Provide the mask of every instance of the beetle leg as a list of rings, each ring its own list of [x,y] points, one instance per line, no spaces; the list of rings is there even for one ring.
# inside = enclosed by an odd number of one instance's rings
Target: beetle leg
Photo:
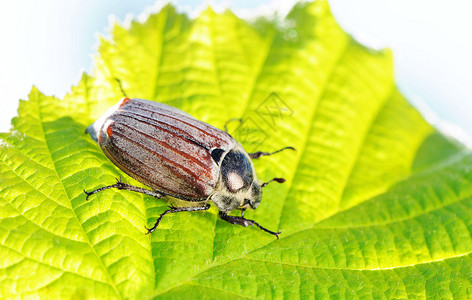
[[[227,120],[225,124],[224,125],[224,130],[227,134],[228,132],[228,130],[227,125],[232,122],[235,121],[239,121],[240,125],[242,123],[242,119],[240,118],[234,118]]]
[[[208,210],[210,207],[210,203],[209,205],[208,203],[203,206],[187,207],[176,207],[172,205],[169,208],[169,209],[163,212],[156,221],[152,228],[146,228],[148,232],[146,233],[148,234],[152,233],[157,227],[162,219],[166,214],[171,213],[187,211],[199,211]]]
[[[121,80],[117,78],[114,78],[117,82],[121,91],[125,98],[129,98],[128,97],[125,92],[123,88]]]
[[[232,216],[229,215],[222,211],[219,212],[219,217],[224,220],[232,224],[236,225],[240,225],[246,227],[254,225],[258,227],[262,230],[270,234],[275,235],[277,239],[280,239],[278,235],[282,232],[274,232],[265,228],[253,220],[245,219],[244,217]]]
[[[111,185],[102,187],[92,191],[88,192],[84,190],[84,192],[87,196],[86,197],[86,201],[92,195],[100,192],[107,189],[114,188],[118,189],[119,190],[127,190],[135,192],[141,193],[158,198],[161,198],[165,196],[165,195],[159,192],[138,187],[123,183],[120,178],[117,182],[116,184]]]
[[[257,159],[261,157],[262,156],[269,156],[277,153],[287,149],[295,150],[295,148],[288,146],[290,147],[285,147],[276,151],[272,152],[264,152],[260,151],[252,153],[248,153],[251,159]]]

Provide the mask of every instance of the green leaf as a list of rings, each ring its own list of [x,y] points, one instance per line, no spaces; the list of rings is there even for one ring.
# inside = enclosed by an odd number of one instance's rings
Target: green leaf
[[[85,75],[63,100],[45,96],[33,87],[27,102],[22,100],[11,133],[0,134],[0,250],[0,298],[32,297],[53,298],[289,298],[304,297],[371,298],[467,298],[472,296],[472,176],[472,155],[469,150],[434,129],[403,97],[393,82],[392,56],[389,51],[374,51],[357,43],[338,26],[324,0],[296,6],[285,20],[278,22],[260,19],[251,24],[228,12],[218,15],[209,8],[193,21],[169,5],[143,23],[132,23],[129,28],[113,27],[111,40],[102,39],[93,76]],[[126,191],[107,190],[86,201],[84,191],[112,183],[120,176],[131,184],[140,185],[116,168],[84,132],[86,127],[123,96],[115,79],[119,77],[128,96],[160,101],[180,108],[200,119],[220,128],[231,118],[243,118],[243,124],[230,124],[230,130],[249,152],[276,150],[285,146],[295,146],[296,152],[287,151],[254,161],[259,178],[286,177],[286,184],[272,184],[265,188],[263,200],[257,210],[247,212],[246,216],[273,230],[282,230],[279,240],[257,229],[232,225],[219,219],[214,206],[210,211],[167,215],[153,234],[146,236],[144,227],[153,223],[169,202]]]

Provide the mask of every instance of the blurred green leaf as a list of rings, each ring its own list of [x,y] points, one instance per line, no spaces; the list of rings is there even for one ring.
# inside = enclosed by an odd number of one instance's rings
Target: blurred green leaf
[[[169,5],[143,23],[132,23],[129,28],[113,27],[111,40],[102,40],[93,76],[85,75],[63,100],[47,97],[34,88],[27,101],[22,101],[11,132],[1,135],[0,186],[0,298],[30,297],[55,298],[294,298],[298,297],[381,298],[466,298],[472,296],[472,220],[472,156],[469,150],[435,130],[407,102],[394,85],[391,52],[370,50],[357,43],[338,26],[324,1],[297,5],[283,22],[260,19],[251,24],[228,12],[218,15],[209,8],[193,21]],[[243,124],[231,124],[230,130],[248,151],[273,150],[290,145],[297,149],[254,161],[259,178],[285,177],[288,183],[268,185],[259,208],[246,214],[268,228],[283,231],[280,241],[258,229],[235,226],[218,219],[216,209],[205,212],[168,215],[152,235],[145,235],[144,227],[153,222],[169,203],[133,193],[108,190],[86,201],[83,191],[110,184],[122,174],[84,132],[85,127],[102,114],[122,96],[115,79],[119,77],[128,96],[160,101],[180,108],[220,129],[230,118],[243,118]],[[136,184],[131,178],[124,176],[125,181]]]

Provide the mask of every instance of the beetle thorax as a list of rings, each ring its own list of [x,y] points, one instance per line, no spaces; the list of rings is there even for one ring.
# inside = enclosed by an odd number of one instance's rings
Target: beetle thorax
[[[261,200],[261,189],[256,177],[253,165],[247,153],[239,145],[226,153],[222,159],[220,166],[220,176],[218,184],[211,197],[212,201],[216,204],[220,211],[229,211],[249,205],[255,209]]]

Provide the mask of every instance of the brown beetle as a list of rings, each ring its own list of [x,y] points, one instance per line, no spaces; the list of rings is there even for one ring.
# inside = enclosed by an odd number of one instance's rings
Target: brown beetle
[[[147,100],[123,98],[100,118],[92,124],[86,130],[99,145],[107,157],[124,172],[153,190],[149,190],[125,184],[120,180],[115,184],[103,187],[90,192],[83,191],[89,196],[109,188],[134,191],[159,198],[169,196],[188,201],[200,203],[201,205],[190,207],[171,207],[160,215],[153,227],[148,229],[148,233],[154,232],[164,215],[175,212],[207,210],[210,206],[209,201],[213,201],[218,208],[220,218],[233,224],[245,226],[254,225],[278,238],[279,232],[274,232],[263,227],[256,222],[244,218],[244,210],[250,207],[255,210],[262,199],[262,188],[272,181],[281,183],[286,181],[282,178],[276,178],[262,184],[258,181],[251,159],[273,154],[293,147],[287,147],[271,153],[265,152],[247,153],[237,141],[228,133],[196,119],[184,112],[168,105]],[[242,211],[241,217],[226,214],[236,208]]]

